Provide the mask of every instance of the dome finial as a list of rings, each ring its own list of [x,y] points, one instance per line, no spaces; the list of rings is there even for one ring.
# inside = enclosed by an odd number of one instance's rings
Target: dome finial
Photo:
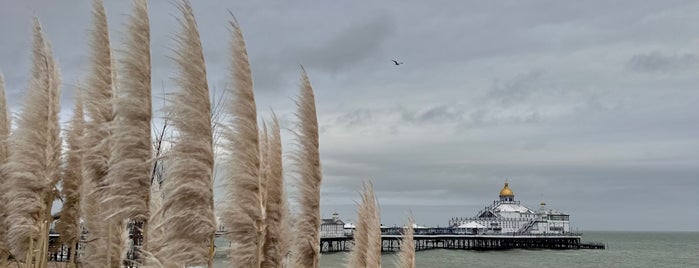
[[[509,183],[505,181],[504,186],[500,192],[499,196],[502,197],[514,197],[514,193],[513,192],[509,187]]]

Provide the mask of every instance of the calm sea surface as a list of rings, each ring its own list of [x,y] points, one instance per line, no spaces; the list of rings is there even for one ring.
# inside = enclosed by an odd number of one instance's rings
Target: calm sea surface
[[[416,257],[417,267],[442,267],[446,268],[457,267],[574,267],[699,267],[699,233],[606,232],[586,232],[583,236],[583,241],[602,242],[607,245],[607,250],[529,250],[483,251],[447,250],[431,250],[418,252]],[[321,261],[321,267],[343,267],[347,253],[322,254]],[[394,255],[386,253],[383,257],[382,267],[392,268]],[[218,267],[227,267],[224,258],[218,260]]]

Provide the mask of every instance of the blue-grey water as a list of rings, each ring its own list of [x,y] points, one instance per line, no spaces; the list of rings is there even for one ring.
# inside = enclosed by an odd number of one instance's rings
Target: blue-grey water
[[[421,251],[416,254],[416,267],[442,267],[446,268],[459,267],[567,267],[699,267],[699,233],[665,232],[586,232],[583,236],[583,241],[603,242],[607,246],[606,250],[527,250],[519,249],[500,251],[435,250]],[[344,267],[344,263],[347,253],[322,254],[321,261],[321,267]],[[383,257],[382,267],[391,268],[394,256],[386,253]],[[225,260],[219,259],[217,263],[222,267],[226,267]]]

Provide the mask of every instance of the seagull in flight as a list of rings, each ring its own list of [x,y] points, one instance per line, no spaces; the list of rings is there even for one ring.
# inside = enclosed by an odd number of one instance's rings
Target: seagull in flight
[[[404,63],[402,62],[401,62],[396,59],[392,59],[391,61],[397,66],[397,65],[401,65]]]

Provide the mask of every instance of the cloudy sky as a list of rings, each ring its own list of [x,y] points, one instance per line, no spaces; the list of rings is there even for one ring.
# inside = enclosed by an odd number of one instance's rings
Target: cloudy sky
[[[193,3],[202,36],[210,84],[219,91],[227,85],[228,8],[235,13],[247,39],[259,108],[264,116],[273,108],[288,128],[293,117],[294,99],[298,91],[299,63],[305,66],[315,88],[321,132],[321,155],[324,173],[321,210],[326,218],[335,210],[345,219],[352,220],[362,180],[373,180],[381,204],[382,220],[387,225],[402,224],[409,209],[422,225],[446,225],[449,218],[471,216],[494,199],[507,179],[519,200],[534,207],[541,201],[571,214],[573,228],[584,230],[699,230],[699,32],[699,4],[695,1],[228,1],[207,0]],[[29,76],[31,15],[39,15],[61,66],[64,86],[62,120],[69,120],[75,83],[87,74],[87,47],[90,24],[90,1],[0,0],[0,69],[5,74],[10,108],[18,113]],[[170,59],[178,11],[170,0],[150,0],[154,91],[172,90],[173,65]],[[106,1],[113,44],[119,49],[130,1]],[[285,131],[285,146],[290,149],[293,139]],[[392,66],[391,58],[399,58],[405,65]],[[162,106],[161,93],[157,93],[156,109]]]

